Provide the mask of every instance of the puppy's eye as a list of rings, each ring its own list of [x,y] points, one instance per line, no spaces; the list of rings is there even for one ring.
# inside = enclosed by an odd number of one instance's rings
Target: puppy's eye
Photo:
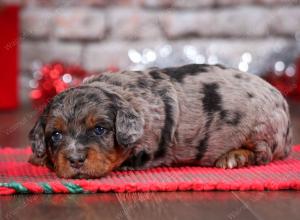
[[[54,131],[51,137],[51,138],[53,142],[57,142],[61,140],[62,140],[63,136],[61,132],[57,131],[55,131],[55,133]]]
[[[103,135],[105,133],[106,129],[102,127],[98,126],[97,125],[94,129],[94,134],[98,136]]]

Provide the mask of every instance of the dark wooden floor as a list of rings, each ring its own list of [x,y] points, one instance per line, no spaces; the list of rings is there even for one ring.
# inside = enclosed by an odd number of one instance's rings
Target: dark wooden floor
[[[300,219],[300,192],[292,191],[258,192],[235,192],[192,192],[140,193],[120,193],[122,194],[108,193],[81,195],[26,195],[4,196],[0,197],[0,219],[49,219],[54,220],[65,219],[114,219],[118,220],[125,219],[140,219],[144,220],[151,219],[217,219],[290,219]],[[36,113],[29,108],[23,108],[19,110],[11,112],[0,112],[0,146],[24,147],[28,142],[26,137],[29,129],[33,125]],[[300,104],[290,103],[294,137],[294,143],[300,143]]]

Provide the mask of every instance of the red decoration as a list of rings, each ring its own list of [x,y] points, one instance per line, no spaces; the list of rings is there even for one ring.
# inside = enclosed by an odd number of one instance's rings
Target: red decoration
[[[274,71],[271,71],[263,78],[277,88],[284,96],[300,101],[300,57],[296,62],[295,67],[290,67],[291,69],[286,68],[285,70],[276,74]]]
[[[59,62],[54,62],[49,64],[44,65],[34,76],[36,81],[36,88],[30,92],[30,98],[33,100],[34,104],[41,105],[46,104],[48,100],[52,98],[52,97],[66,89],[80,84],[83,79],[87,74],[85,70],[80,67],[76,65],[65,65]]]
[[[292,99],[293,98],[299,101],[300,101],[300,59],[299,57],[296,63],[295,81],[296,84],[293,91],[292,91],[290,95]]]
[[[18,6],[0,6],[0,28],[2,31],[0,35],[0,57],[1,69],[0,92],[0,109],[9,109],[17,107],[19,103],[18,96],[17,81],[18,75],[18,71],[19,39],[19,16],[18,18],[19,10]]]
[[[120,192],[177,191],[207,191],[218,190],[220,191],[239,190],[243,191],[248,190],[266,191],[264,190],[300,190],[300,145],[294,146],[290,156],[284,160],[279,160],[263,166],[253,166],[248,168],[232,169],[225,170],[220,168],[195,166],[189,167],[161,167],[144,170],[126,171],[115,171],[104,177],[93,179],[64,179],[58,178],[56,174],[44,166],[35,166],[27,162],[28,158],[31,153],[31,148],[0,148],[0,157],[6,159],[1,162],[0,171],[1,175],[0,182],[0,195],[23,193],[73,193]],[[6,197],[2,196],[1,202],[7,199],[14,199],[14,197]]]

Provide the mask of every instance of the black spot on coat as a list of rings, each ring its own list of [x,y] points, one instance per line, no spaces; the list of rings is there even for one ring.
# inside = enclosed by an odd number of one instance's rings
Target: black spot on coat
[[[238,79],[242,79],[242,74],[235,74],[234,77]]]
[[[149,73],[152,78],[157,80],[158,78],[159,80],[163,79],[163,78],[158,71],[154,70],[152,71],[149,72]]]
[[[204,95],[203,99],[202,100],[203,106],[203,110],[207,115],[207,120],[205,124],[205,133],[204,137],[200,140],[198,146],[197,145],[198,152],[196,158],[198,160],[200,160],[203,156],[207,150],[209,137],[209,131],[213,118],[213,114],[217,112],[221,112],[223,110],[222,105],[222,98],[218,91],[219,87],[220,86],[216,83],[208,83],[203,85],[203,89],[201,91]]]
[[[171,142],[172,136],[172,131],[175,125],[175,121],[174,116],[175,112],[174,101],[171,97],[164,96],[166,97],[162,97],[162,99],[164,103],[165,119],[164,126],[161,132],[161,135],[159,143],[158,149],[155,153],[155,158],[159,158],[165,156],[166,152],[166,148],[169,143]],[[163,96],[164,92],[163,93],[162,91],[161,96]]]
[[[214,65],[218,67],[221,69],[227,69],[224,65],[218,64]]]
[[[242,116],[243,115],[239,112],[237,111],[233,111],[223,110],[220,113],[220,119],[222,120],[226,123],[230,125],[235,126],[239,124],[241,120]]]
[[[208,146],[208,141],[209,137],[208,133],[206,133],[203,139],[200,140],[197,148],[198,152],[196,156],[196,159],[199,160],[202,158],[207,150]]]
[[[210,66],[206,64],[189,64],[179,67],[171,68],[167,68],[160,70],[164,73],[168,75],[172,78],[179,82],[182,82],[185,76],[190,75],[196,75],[199,73],[204,72],[208,72]]]
[[[203,110],[209,115],[210,115],[215,112],[223,110],[222,109],[222,98],[220,94],[217,90],[219,89],[219,85],[216,83],[211,83],[207,84],[204,84],[203,90],[204,96],[202,102],[203,100]]]
[[[254,94],[249,92],[247,92],[248,99],[249,98],[253,98],[254,96]]]

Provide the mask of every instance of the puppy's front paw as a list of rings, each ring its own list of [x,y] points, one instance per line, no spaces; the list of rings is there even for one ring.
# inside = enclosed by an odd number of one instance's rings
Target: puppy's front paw
[[[249,150],[245,149],[236,149],[238,150],[234,150],[230,151],[219,158],[216,162],[215,166],[219,168],[230,169],[238,167],[243,167],[249,165],[255,164],[255,157],[253,152]]]

